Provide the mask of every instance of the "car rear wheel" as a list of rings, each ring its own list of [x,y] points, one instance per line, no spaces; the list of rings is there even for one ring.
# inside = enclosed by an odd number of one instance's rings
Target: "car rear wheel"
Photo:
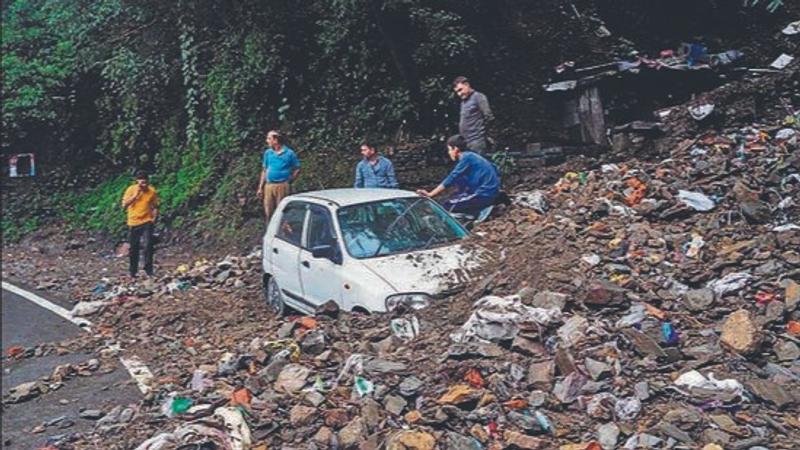
[[[283,316],[286,310],[286,306],[283,297],[283,295],[274,277],[264,275],[262,284],[266,303],[274,314],[277,316]]]

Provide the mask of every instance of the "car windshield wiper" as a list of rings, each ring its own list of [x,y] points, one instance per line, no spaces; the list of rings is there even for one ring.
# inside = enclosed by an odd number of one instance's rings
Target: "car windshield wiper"
[[[384,245],[386,236],[388,236],[400,219],[404,217],[413,207],[421,201],[425,199],[425,197],[421,197],[415,201],[404,210],[387,228],[385,232],[381,238],[381,242],[375,252],[371,257],[377,256],[382,249]]]

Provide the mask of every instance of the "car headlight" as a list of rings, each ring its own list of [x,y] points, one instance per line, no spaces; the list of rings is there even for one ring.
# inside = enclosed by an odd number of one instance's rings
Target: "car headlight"
[[[385,301],[386,311],[392,311],[397,308],[401,304],[416,310],[422,309],[428,306],[433,298],[429,295],[424,293],[407,293],[403,294],[397,294],[387,297]]]

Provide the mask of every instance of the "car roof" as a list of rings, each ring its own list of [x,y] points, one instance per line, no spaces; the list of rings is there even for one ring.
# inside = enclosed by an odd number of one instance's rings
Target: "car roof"
[[[339,188],[305,192],[293,195],[290,197],[297,200],[306,199],[327,202],[331,202],[341,207],[356,204],[399,198],[420,197],[415,192],[398,189],[372,188]]]

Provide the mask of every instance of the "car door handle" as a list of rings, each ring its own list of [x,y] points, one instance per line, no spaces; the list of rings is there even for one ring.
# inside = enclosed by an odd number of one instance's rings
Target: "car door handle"
[[[272,250],[274,254],[278,254],[279,252],[277,248],[272,248]]]
[[[310,263],[307,261],[303,261],[302,264],[304,267],[309,268],[310,268]]]

